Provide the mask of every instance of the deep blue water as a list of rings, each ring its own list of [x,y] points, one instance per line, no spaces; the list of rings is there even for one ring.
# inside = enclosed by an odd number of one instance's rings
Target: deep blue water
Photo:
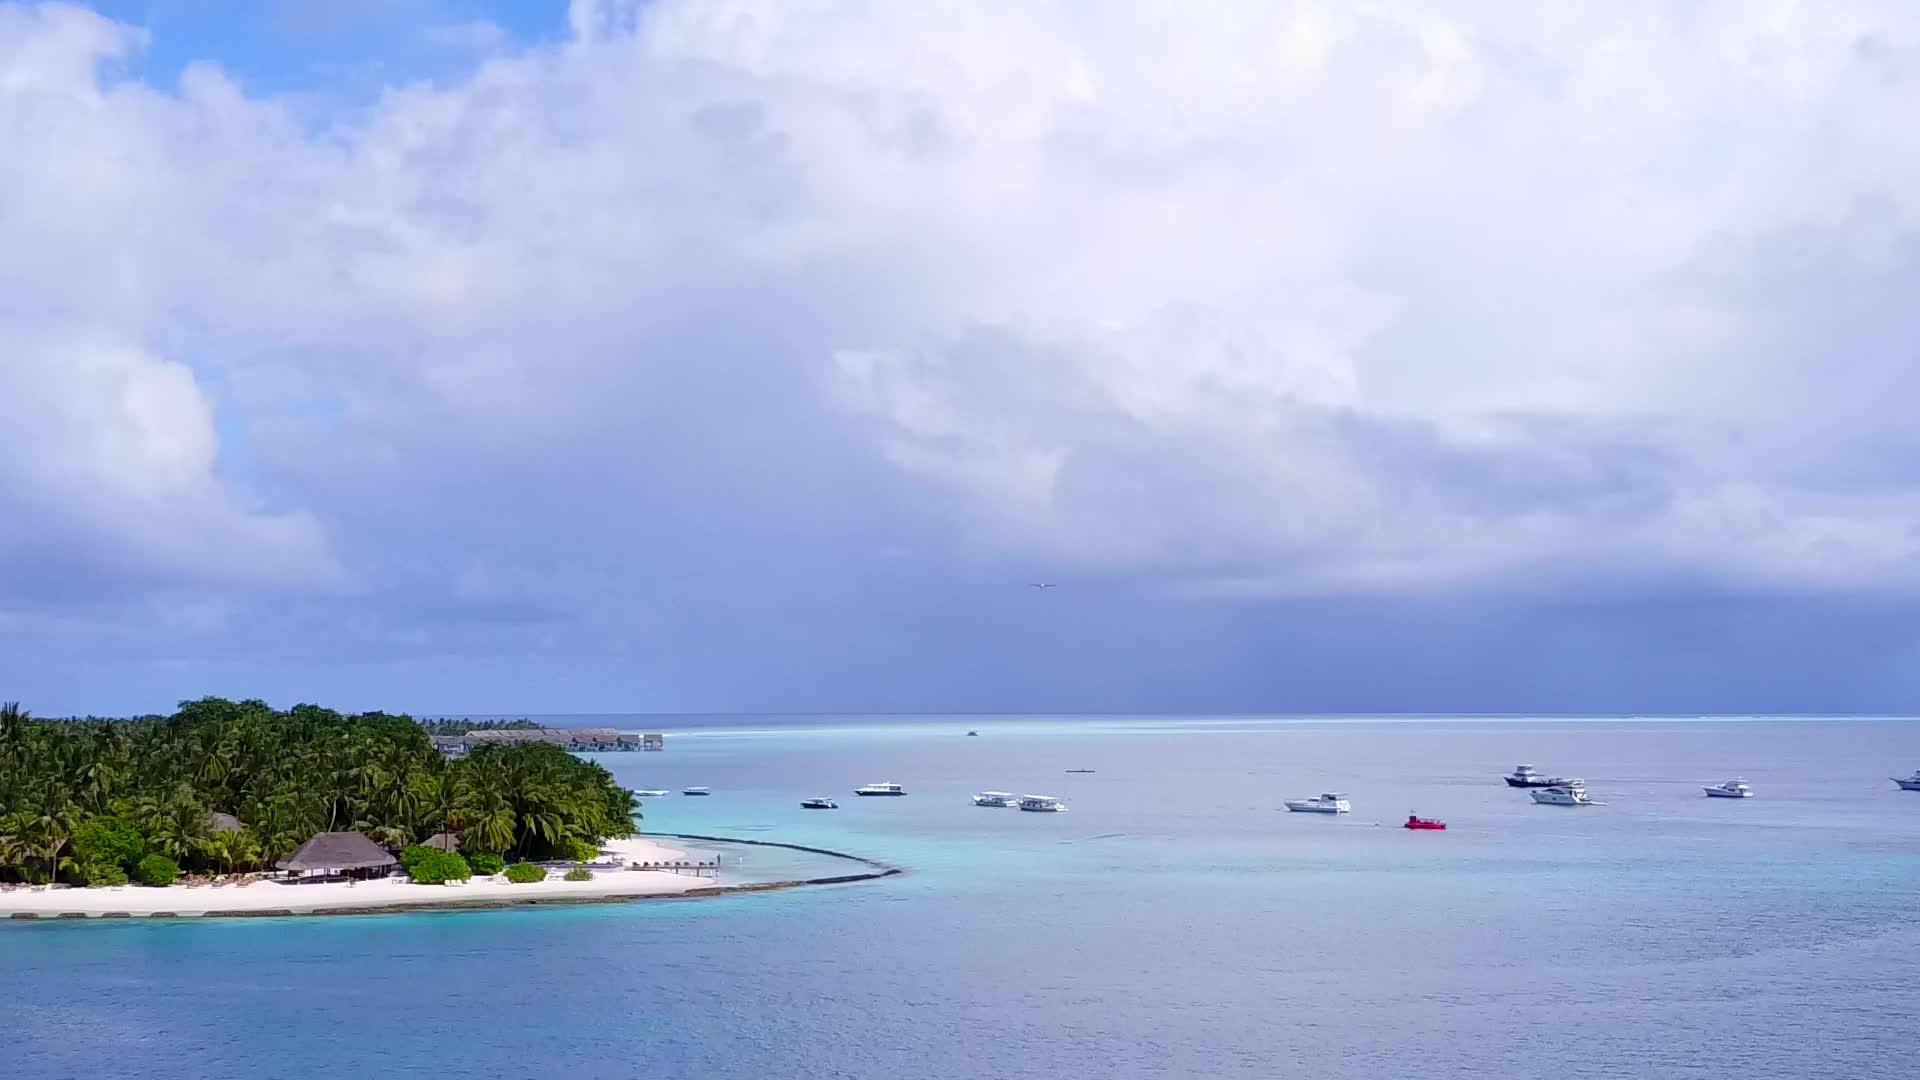
[[[1219,1077],[1868,1077],[1908,1075],[1920,1042],[1920,794],[1898,792],[1886,777],[1920,768],[1920,725],[1906,720],[1301,722],[915,719],[912,723],[780,724],[755,732],[707,728],[671,735],[668,753],[603,756],[634,787],[713,786],[714,797],[650,802],[648,828],[823,843],[909,865],[910,876],[877,883],[671,904],[273,921],[0,924],[0,1040],[8,1076],[196,1078],[363,1074],[606,1077]],[[1539,808],[1497,780],[1518,761],[1585,778],[1605,807]],[[966,796],[981,787],[1062,795],[1072,812],[1054,816],[972,808]],[[1342,820],[1282,813],[1280,800],[1332,788],[1350,793],[1357,812]],[[1706,800],[1699,785],[1740,775],[1758,790],[1752,801]],[[906,799],[853,799],[853,786],[883,779],[909,785]],[[1411,810],[1449,820],[1448,833],[1410,833],[1392,826]],[[802,812],[799,798],[840,796],[839,812]],[[776,875],[783,857],[767,853],[749,870]]]

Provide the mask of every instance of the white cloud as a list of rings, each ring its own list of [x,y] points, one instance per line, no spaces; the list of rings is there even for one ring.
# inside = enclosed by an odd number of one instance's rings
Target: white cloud
[[[984,556],[1276,589],[1526,586],[1652,576],[1768,589],[1914,586],[1920,513],[1909,474],[1862,458],[1905,454],[1902,405],[1920,381],[1896,341],[1913,341],[1920,134],[1906,118],[1920,88],[1920,10],[1907,3],[1589,3],[1520,8],[1469,3],[951,3],[575,2],[565,45],[491,59],[465,80],[401,87],[320,127],[200,66],[174,87],[144,87],[115,73],[141,35],[71,8],[0,6],[0,407],[13,428],[0,477],[9,516],[52,515],[147,563],[147,585],[438,581],[449,600],[536,596],[555,574],[593,597],[653,587],[604,535],[694,535],[709,504],[793,529],[840,498],[882,522],[963,523],[942,540]],[[686,560],[766,557],[686,542]],[[446,544],[445,559],[394,547]]]

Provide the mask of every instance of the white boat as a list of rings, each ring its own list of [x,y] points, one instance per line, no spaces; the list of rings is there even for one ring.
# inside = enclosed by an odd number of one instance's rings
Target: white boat
[[[1019,801],[1018,796],[1005,792],[985,791],[973,795],[973,805],[983,807],[997,807],[1002,808],[1018,806]]]
[[[635,796],[641,798],[650,798],[667,797],[671,793],[667,790],[648,789],[650,790],[638,790],[634,792]]]
[[[1292,812],[1323,813],[1330,814],[1347,813],[1352,809],[1344,793],[1323,793],[1313,798],[1300,800],[1290,800],[1285,802],[1286,808]]]
[[[687,787],[682,790],[682,796],[706,796],[710,795],[710,789],[703,786],[697,787]]]
[[[1518,788],[1541,788],[1564,785],[1570,782],[1568,778],[1545,775],[1537,771],[1532,765],[1522,764],[1516,766],[1513,772],[1502,778],[1508,786]]]
[[[805,799],[801,803],[801,807],[805,809],[837,809],[837,804],[832,799],[824,797]]]
[[[1056,813],[1063,812],[1067,809],[1058,798],[1045,795],[1028,795],[1021,798],[1018,803],[1018,808],[1023,811]]]
[[[1592,801],[1587,794],[1582,780],[1573,779],[1550,787],[1535,789],[1528,791],[1535,804],[1567,806],[1591,805]]]
[[[907,794],[901,784],[888,782],[882,783],[868,784],[855,789],[855,794],[859,796],[903,796]]]
[[[1708,797],[1728,798],[1752,798],[1753,792],[1750,786],[1738,779],[1733,779],[1718,785],[1708,786],[1702,788]]]
[[[1920,791],[1920,769],[1916,771],[1910,778],[1891,778],[1902,790],[1915,791]]]

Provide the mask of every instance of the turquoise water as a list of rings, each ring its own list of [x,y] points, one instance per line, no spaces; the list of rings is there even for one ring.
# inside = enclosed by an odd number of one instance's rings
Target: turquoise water
[[[1887,781],[1920,766],[1920,727],[1908,720],[1700,721],[1340,721],[917,718],[911,722],[789,723],[672,732],[667,753],[602,756],[634,788],[712,786],[713,798],[649,800],[647,827],[840,847],[911,867],[909,876],[865,884],[670,904],[254,922],[0,925],[0,1024],[12,1076],[211,1077],[365,1072],[590,1077],[933,1077],[1463,1077],[1518,1072],[1590,1077],[1905,1076],[1919,1047],[1920,987],[1909,975],[1920,936],[1920,797]],[[1519,761],[1586,778],[1601,807],[1541,808],[1497,779]],[[972,808],[966,796],[982,787],[1062,796],[1073,809],[1058,816]],[[1339,819],[1283,813],[1281,800],[1329,789],[1348,791],[1357,812]],[[782,877],[799,865],[786,853],[749,851],[739,871]],[[1699,786],[1739,775],[1758,791],[1754,800],[1706,800]],[[907,799],[855,799],[852,787],[881,779],[907,784]],[[1449,820],[1445,834],[1393,828],[1409,811]],[[800,798],[832,794],[840,811],[801,811]]]

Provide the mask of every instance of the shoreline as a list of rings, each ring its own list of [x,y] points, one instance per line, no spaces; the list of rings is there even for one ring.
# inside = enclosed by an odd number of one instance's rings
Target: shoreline
[[[900,868],[849,853],[780,842],[682,834],[643,834],[607,842],[602,849],[617,854],[623,862],[704,862],[703,854],[661,844],[660,839],[781,848],[837,858],[856,865],[853,873],[777,881],[730,881],[723,870],[710,877],[655,870],[598,870],[593,881],[568,882],[555,875],[539,883],[513,884],[501,876],[476,878],[458,887],[419,885],[397,877],[357,883],[284,884],[264,881],[245,887],[128,886],[0,892],[0,920],[31,922],[84,920],[274,918],[359,914],[391,914],[457,910],[500,910],[528,907],[691,899],[875,880],[904,873]]]

